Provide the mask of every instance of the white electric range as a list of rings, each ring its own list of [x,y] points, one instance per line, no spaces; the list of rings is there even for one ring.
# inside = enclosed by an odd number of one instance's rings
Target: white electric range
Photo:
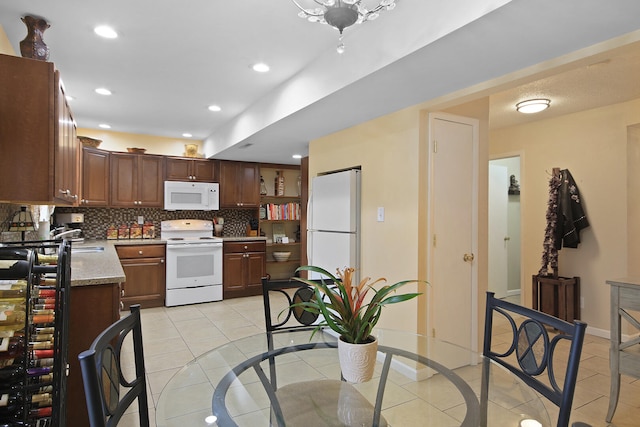
[[[222,300],[222,266],[223,262],[222,247],[222,238],[213,237],[213,221],[195,220],[174,220],[162,221],[160,237],[166,242],[166,289],[165,306],[173,306]]]

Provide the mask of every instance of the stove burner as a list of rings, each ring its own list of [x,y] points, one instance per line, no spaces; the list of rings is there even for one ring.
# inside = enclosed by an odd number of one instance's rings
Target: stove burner
[[[171,237],[173,238],[169,238],[168,240],[177,241],[182,240],[186,240],[182,237]]]
[[[198,238],[201,240],[214,240],[214,237],[207,236],[203,236],[203,237]]]

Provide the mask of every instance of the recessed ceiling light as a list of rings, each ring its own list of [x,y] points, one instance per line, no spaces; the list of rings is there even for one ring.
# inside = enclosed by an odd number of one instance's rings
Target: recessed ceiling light
[[[183,133],[182,136],[186,138],[191,138],[193,135],[190,133]]]
[[[106,129],[110,129],[111,127],[110,125],[106,124],[99,124],[98,126],[101,128]]]
[[[297,159],[301,159],[302,157],[302,155],[298,154],[294,154],[292,157],[292,158]]]
[[[118,36],[117,32],[112,28],[108,26],[104,25],[102,25],[94,28],[94,32],[98,35],[105,38],[112,39],[117,38]]]
[[[217,112],[221,111],[221,107],[217,105],[210,105],[208,108],[210,111]]]
[[[75,98],[69,95],[65,95],[65,99],[70,102],[74,100],[75,100]]]
[[[270,69],[270,68],[267,64],[263,63],[257,63],[252,66],[252,67],[254,71],[262,73],[268,72]]]
[[[550,106],[550,99],[531,99],[520,102],[516,104],[516,111],[527,114],[537,113],[546,109]]]
[[[102,95],[111,95],[112,93],[111,91],[105,88],[99,88],[95,89],[95,92]]]

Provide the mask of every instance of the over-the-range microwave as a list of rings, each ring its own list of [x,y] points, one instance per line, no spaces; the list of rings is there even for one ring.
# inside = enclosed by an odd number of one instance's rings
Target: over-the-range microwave
[[[190,182],[178,181],[164,181],[164,209],[169,210],[219,210],[219,183]]]

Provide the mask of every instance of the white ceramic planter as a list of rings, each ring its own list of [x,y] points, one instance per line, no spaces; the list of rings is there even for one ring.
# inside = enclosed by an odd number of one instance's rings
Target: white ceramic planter
[[[374,338],[374,342],[363,344],[353,344],[345,342],[340,338],[338,342],[339,359],[343,377],[347,381],[351,383],[359,383],[367,381],[372,378],[376,360],[378,341]]]

